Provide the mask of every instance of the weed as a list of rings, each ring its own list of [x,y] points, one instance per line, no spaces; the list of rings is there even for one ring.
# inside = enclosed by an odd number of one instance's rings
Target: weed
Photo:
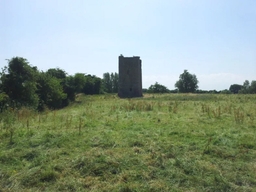
[[[178,109],[178,105],[179,105],[178,101],[174,101],[176,102],[169,102],[168,107],[168,111],[170,112],[177,113]]]
[[[203,153],[204,154],[206,154],[210,152],[210,145],[212,141],[212,137],[210,137],[207,142],[204,148]]]
[[[80,116],[79,121],[79,126],[78,127],[79,131],[79,135],[81,135],[82,122],[82,118]]]
[[[256,191],[255,172],[255,113],[255,95],[162,94],[146,95],[142,98],[124,99],[118,99],[111,94],[103,96],[88,96],[82,95],[78,96],[79,101],[62,110],[37,113],[25,108],[20,111],[10,110],[0,114],[0,185],[2,191],[252,191]]]
[[[239,109],[235,109],[234,112],[234,116],[236,124],[237,123],[243,123],[244,121],[244,113]]]
[[[221,116],[221,108],[219,105],[219,107],[214,110],[213,109],[213,114],[214,118],[220,118]]]

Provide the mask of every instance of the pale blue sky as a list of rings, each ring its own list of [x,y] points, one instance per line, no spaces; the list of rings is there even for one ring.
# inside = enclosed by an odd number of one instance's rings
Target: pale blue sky
[[[256,0],[116,0],[4,0],[0,0],[0,68],[7,65],[6,59],[16,56],[24,57],[33,65],[44,71],[50,68],[59,67],[71,75],[78,72],[91,74],[101,77],[104,72],[118,72],[118,57],[121,53],[125,56],[140,56],[142,60],[143,87],[147,88],[156,81],[172,90],[180,75],[185,68],[191,73],[196,75],[199,81],[199,89],[209,90],[214,89],[219,90],[228,89],[231,84],[243,84],[244,80],[256,80]]]

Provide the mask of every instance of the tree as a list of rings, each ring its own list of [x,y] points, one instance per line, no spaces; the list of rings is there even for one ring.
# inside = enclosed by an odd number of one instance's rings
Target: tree
[[[150,86],[147,91],[149,93],[168,93],[169,91],[166,86],[159,84],[157,81],[155,84]]]
[[[251,85],[250,82],[247,80],[246,79],[242,87],[242,88],[239,92],[239,93],[246,94],[252,94],[256,93],[256,81],[254,80],[251,81]]]
[[[94,75],[93,76],[91,75],[86,75],[86,79],[85,86],[84,85],[83,93],[88,94],[99,94],[103,91],[101,91],[101,86],[102,80]]]
[[[256,82],[254,79],[252,82],[251,80],[250,93],[251,93],[255,94],[256,92]]]
[[[112,88],[112,92],[114,93],[118,93],[118,87],[119,77],[118,73],[111,73]]]
[[[119,77],[118,73],[111,73],[111,74],[107,72],[103,74],[103,80],[102,78],[103,87],[104,91],[108,93],[117,93],[118,91],[118,83]]]
[[[74,77],[74,82],[75,92],[77,93],[94,94],[99,94],[101,91],[101,86],[102,80],[99,78],[93,75],[86,75],[82,73],[76,73]]]
[[[75,85],[74,76],[67,76],[65,79],[64,84],[63,82],[63,87],[64,93],[68,94],[67,95],[67,98],[63,100],[63,105],[66,106],[70,103],[70,102],[75,101],[76,90],[74,89],[76,89]]]
[[[232,84],[229,89],[229,91],[235,94],[236,94],[244,87],[242,85],[234,84]]]
[[[103,92],[102,89],[102,79],[98,77],[97,78],[94,74],[93,76],[91,76],[93,83],[93,88],[94,86],[93,93],[94,94],[99,94]]]
[[[241,90],[239,90],[239,93],[246,94],[248,94],[250,91],[250,82],[248,80],[244,80],[246,81],[244,82]]]
[[[190,74],[187,70],[183,70],[185,71],[180,75],[179,80],[175,83],[175,87],[179,90],[179,92],[183,93],[187,93],[191,92],[191,93],[195,92],[198,88],[198,85],[199,81],[197,79],[196,75],[192,74]]]
[[[48,108],[55,109],[61,108],[65,106],[63,103],[63,101],[67,98],[67,94],[63,92],[63,87],[61,84],[61,80],[57,78],[52,76],[47,73],[42,72],[38,80],[38,88],[37,93],[39,97],[40,100],[38,108],[40,110],[44,110],[44,107],[47,106]]]
[[[59,79],[65,79],[67,74],[65,71],[59,68],[52,68],[48,69],[46,73],[49,75],[52,75],[50,76],[55,77]]]
[[[86,79],[85,74],[81,73],[76,73],[74,76],[74,84],[76,93],[82,93],[84,89],[86,83]]]
[[[102,79],[104,90],[108,93],[112,93],[112,84],[111,80],[110,73],[104,73],[103,76],[103,81]]]
[[[27,59],[20,57],[15,57],[6,61],[8,61],[8,67],[7,67],[2,71],[1,76],[1,87],[2,91],[6,93],[12,102],[11,104],[13,107],[28,106],[32,107],[37,108],[38,102],[39,99],[37,93],[36,95],[37,85],[37,81],[39,73],[36,67],[31,67],[28,62]]]
[[[243,88],[245,89],[249,89],[250,87],[250,82],[248,80],[245,80],[244,84],[243,82]]]

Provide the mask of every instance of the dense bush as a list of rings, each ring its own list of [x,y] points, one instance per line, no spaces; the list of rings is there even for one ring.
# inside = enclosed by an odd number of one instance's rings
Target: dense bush
[[[147,91],[149,93],[166,93],[171,92],[166,88],[168,87],[164,87],[166,86],[159,84],[157,81],[155,84],[150,86]]]

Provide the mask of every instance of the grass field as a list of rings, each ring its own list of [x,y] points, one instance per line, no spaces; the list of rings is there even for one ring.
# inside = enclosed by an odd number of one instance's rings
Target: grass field
[[[39,114],[25,108],[18,111],[10,111],[0,114],[0,191],[118,191],[123,192],[140,191],[256,191],[256,95],[165,94],[159,95],[146,95],[142,98],[130,99],[120,99],[113,95],[87,96],[80,95],[75,103],[64,109],[56,111],[49,111]]]

